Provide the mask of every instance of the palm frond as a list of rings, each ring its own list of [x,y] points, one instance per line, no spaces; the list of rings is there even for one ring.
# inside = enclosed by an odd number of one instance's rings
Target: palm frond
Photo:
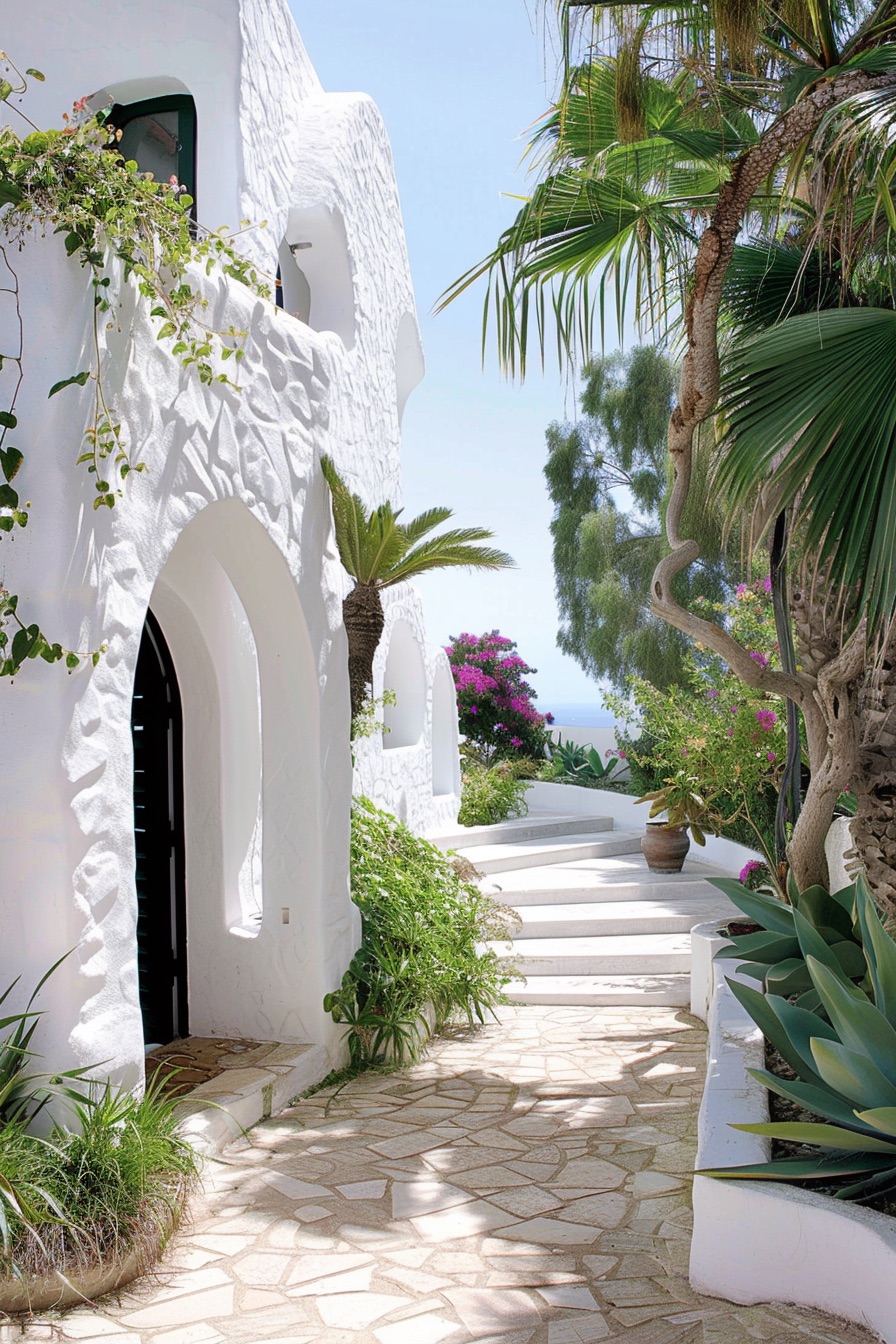
[[[820,566],[830,563],[832,581],[855,591],[872,627],[881,628],[896,608],[896,311],[852,307],[792,317],[741,346],[730,358],[724,381],[720,408],[725,430],[722,442],[724,454],[717,473],[733,510],[746,502],[758,479],[770,480],[778,504],[793,504],[805,531],[805,546],[817,552]]]
[[[321,468],[330,490],[333,511],[335,536],[341,562],[349,574],[357,578],[363,565],[364,545],[369,520],[367,508],[359,496],[350,492],[338,473],[334,463],[328,455],[321,455]]]
[[[409,543],[414,544],[421,537],[453,516],[453,511],[446,507],[437,506],[418,515],[403,525],[404,531]]]
[[[429,539],[407,553],[389,572],[381,581],[380,587],[388,587],[432,569],[451,567],[464,567],[483,570],[493,570],[515,567],[515,563],[510,556],[499,550],[470,543],[472,539],[490,538],[493,534],[483,529],[458,529]]]

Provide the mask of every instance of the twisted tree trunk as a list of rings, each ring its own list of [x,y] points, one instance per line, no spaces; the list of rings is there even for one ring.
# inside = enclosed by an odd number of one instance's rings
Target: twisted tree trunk
[[[856,849],[861,855],[869,883],[882,910],[891,918],[896,917],[896,637],[890,641],[878,668],[866,679],[859,692],[859,710],[862,733],[858,754],[859,767],[853,788],[857,798],[858,808],[851,829]]]
[[[666,532],[671,551],[656,568],[652,581],[652,607],[655,613],[694,640],[702,642],[723,658],[738,677],[753,687],[792,699],[804,714],[813,780],[788,849],[788,857],[800,887],[828,879],[822,843],[839,793],[847,786],[855,770],[857,733],[850,692],[864,665],[864,630],[852,637],[823,670],[790,674],[760,667],[739,644],[718,625],[699,618],[678,603],[673,592],[674,577],[698,558],[698,543],[681,535],[681,522],[690,487],[693,443],[696,429],[715,410],[719,388],[718,316],[724,281],[736,239],[754,194],[782,160],[815,132],[822,118],[845,100],[863,91],[896,84],[896,75],[871,76],[852,71],[820,85],[785,112],[733,166],[731,179],[720,190],[716,209],[699,242],[684,318],[687,348],[683,363],[678,400],[670,419],[668,447],[673,467],[673,483],[666,515]]]
[[[378,586],[371,584],[357,583],[343,602],[343,618],[348,640],[348,662],[352,720],[360,712],[371,691],[373,676],[373,661],[384,629],[385,619]]]

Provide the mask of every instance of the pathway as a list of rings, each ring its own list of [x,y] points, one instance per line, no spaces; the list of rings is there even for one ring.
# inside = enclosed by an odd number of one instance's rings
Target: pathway
[[[676,1007],[609,1008],[526,1006],[501,1010],[501,1023],[436,1042],[428,1059],[400,1075],[361,1077],[334,1096],[323,1092],[258,1127],[207,1169],[207,1190],[155,1282],[123,1295],[121,1302],[19,1327],[0,1327],[0,1341],[87,1340],[115,1344],[475,1344],[748,1344],[763,1340],[781,1344],[867,1344],[867,1334],[801,1309],[737,1306],[693,1294],[687,1282],[689,1176],[704,1067],[705,1032],[697,1021]]]

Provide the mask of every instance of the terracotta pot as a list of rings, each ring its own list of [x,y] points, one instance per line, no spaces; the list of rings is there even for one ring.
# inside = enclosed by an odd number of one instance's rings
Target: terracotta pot
[[[669,826],[661,822],[647,822],[645,834],[641,841],[641,848],[650,870],[662,873],[681,872],[686,854],[691,846],[686,825]]]

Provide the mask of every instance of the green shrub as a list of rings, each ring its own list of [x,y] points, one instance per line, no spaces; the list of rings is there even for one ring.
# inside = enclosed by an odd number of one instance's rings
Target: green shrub
[[[505,761],[493,766],[486,766],[468,758],[463,763],[461,806],[458,817],[459,824],[467,826],[496,824],[509,818],[523,816],[528,810],[524,797],[528,787],[526,780],[520,778],[516,763]],[[525,769],[532,764],[528,760],[521,763]]]
[[[42,1013],[33,1006],[42,986],[59,964],[58,960],[39,982],[24,1009],[0,1018],[0,1029],[9,1032],[0,1043],[0,1278],[76,1273],[136,1247],[148,1268],[176,1221],[197,1171],[196,1154],[177,1132],[176,1099],[163,1094],[160,1081],[150,1084],[141,1098],[96,1084],[81,1069],[53,1075],[31,1071],[31,1043]],[[64,1104],[70,1125],[57,1118],[47,1138],[30,1133],[28,1126],[51,1099]],[[19,981],[14,981],[0,996],[2,1005]]]
[[[391,1060],[399,1064],[418,1058],[428,1036],[458,1013],[470,1023],[479,1022],[502,1000],[502,989],[511,976],[493,952],[480,946],[486,939],[507,938],[510,915],[458,875],[449,857],[364,798],[356,800],[352,818],[351,859],[351,891],[362,917],[362,942],[338,990],[324,997],[324,1006],[337,1022],[347,1025],[351,1063],[355,1071]],[[432,1027],[426,1013],[429,1009],[435,1018]]]

